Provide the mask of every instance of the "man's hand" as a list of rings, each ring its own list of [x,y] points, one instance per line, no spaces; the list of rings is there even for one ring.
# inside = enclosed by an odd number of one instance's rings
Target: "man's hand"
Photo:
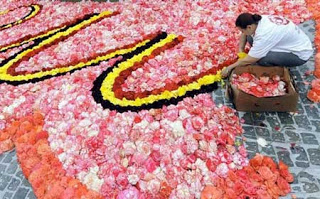
[[[249,65],[258,61],[260,59],[254,58],[244,53],[240,53],[238,54],[239,58],[238,61],[232,64],[227,67],[224,68],[221,72],[222,79],[223,78],[225,78],[229,76],[231,71],[236,67],[240,67],[242,66]]]
[[[227,78],[229,76],[232,69],[232,67],[231,69],[229,65],[228,67],[223,68],[223,70],[221,72],[221,77],[223,78]]]

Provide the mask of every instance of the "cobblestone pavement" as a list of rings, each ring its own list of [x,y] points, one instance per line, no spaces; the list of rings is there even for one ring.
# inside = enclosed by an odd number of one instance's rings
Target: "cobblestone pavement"
[[[247,139],[245,143],[250,158],[258,152],[273,157],[276,161],[281,160],[290,166],[290,170],[295,176],[295,180],[292,184],[292,194],[294,194],[299,198],[315,199],[320,197],[320,108],[320,104],[314,104],[307,100],[306,95],[309,86],[304,84],[304,81],[311,81],[313,76],[305,76],[305,72],[314,68],[314,59],[312,58],[309,62],[299,68],[291,69],[291,72],[295,77],[300,96],[299,103],[299,114],[293,116],[288,113],[271,113],[266,112],[260,113],[249,113],[239,112],[239,117],[245,120],[243,127],[245,131],[244,136]],[[0,199],[32,199],[36,198],[29,183],[25,178],[17,161],[15,149],[11,151],[0,155]],[[215,91],[213,94],[216,104],[221,104],[232,105],[224,96],[224,89],[222,88]],[[307,21],[300,26],[310,37],[313,40],[315,30],[314,21]],[[259,146],[256,140],[260,137],[268,141],[268,145],[264,147]]]

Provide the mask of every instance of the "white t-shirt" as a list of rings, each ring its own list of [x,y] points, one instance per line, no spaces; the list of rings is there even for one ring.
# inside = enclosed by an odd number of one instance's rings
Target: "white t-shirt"
[[[292,53],[296,55],[303,60],[307,60],[313,55],[313,50],[311,42],[307,35],[297,26],[294,23],[287,19],[279,16],[267,15],[262,15],[262,19],[258,22],[257,28],[253,37],[253,44],[248,54],[252,57],[259,59],[266,56],[269,51],[276,52],[283,52]]]

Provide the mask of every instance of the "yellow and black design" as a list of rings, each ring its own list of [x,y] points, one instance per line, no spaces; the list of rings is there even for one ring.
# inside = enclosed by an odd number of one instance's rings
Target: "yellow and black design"
[[[133,100],[129,100],[125,98],[120,99],[116,97],[113,91],[113,86],[115,83],[115,79],[119,76],[121,72],[129,68],[142,61],[144,57],[148,57],[156,50],[164,46],[169,44],[174,41],[177,37],[176,35],[163,33],[164,38],[159,41],[155,42],[148,47],[143,46],[144,50],[138,49],[136,50],[140,52],[132,52],[129,58],[120,61],[113,67],[101,74],[94,83],[93,92],[93,96],[98,103],[101,103],[104,108],[114,109],[121,112],[130,110],[133,111],[152,108],[158,108],[165,104],[170,104],[175,103],[180,100],[187,96],[192,96],[199,93],[206,92],[212,90],[217,86],[213,83],[220,81],[221,77],[220,72],[214,74],[206,75],[186,85],[181,85],[178,89],[170,91],[167,90],[161,93],[156,95],[150,94],[149,96],[142,98],[137,98]]]
[[[19,43],[15,43],[1,48],[0,51],[4,51],[7,49],[17,47],[34,40],[32,45],[22,50],[13,56],[3,61],[0,66],[0,83],[5,82],[10,84],[17,85],[29,82],[37,82],[52,77],[65,74],[89,66],[97,65],[101,62],[120,56],[123,57],[112,67],[110,67],[105,71],[94,81],[94,85],[92,89],[92,95],[97,103],[101,103],[104,108],[114,109],[120,112],[131,110],[135,111],[152,108],[158,108],[165,104],[174,104],[181,100],[187,96],[192,96],[196,94],[211,91],[217,87],[215,83],[221,80],[220,72],[213,74],[205,75],[193,81],[180,86],[176,89],[171,91],[167,90],[157,94],[152,94],[143,98],[135,98],[134,100],[122,99],[118,99],[113,91],[113,87],[115,83],[115,79],[119,76],[121,72],[130,68],[139,63],[146,57],[150,57],[155,51],[164,51],[166,46],[175,46],[169,44],[174,44],[178,37],[173,34],[162,33],[151,39],[145,39],[137,43],[111,51],[105,53],[101,53],[95,57],[84,62],[80,61],[77,63],[56,67],[48,70],[29,73],[18,74],[14,72],[15,67],[23,60],[28,59],[42,50],[73,35],[80,30],[107,17],[113,16],[115,14],[106,10],[105,12],[90,15],[72,25],[67,25],[58,28],[54,28],[46,33],[25,40]]]
[[[121,54],[127,53],[127,51],[131,51],[135,49],[134,48],[122,50],[118,50],[114,52],[107,54],[103,56],[96,57],[96,58],[85,63],[81,62],[74,65],[58,68],[54,68],[50,70],[45,71],[35,72],[31,74],[17,75],[13,75],[8,72],[8,70],[23,59],[31,57],[30,54],[40,50],[47,46],[49,46],[55,42],[69,37],[81,29],[104,18],[112,15],[112,12],[106,11],[99,14],[95,14],[87,19],[77,23],[77,24],[72,26],[68,26],[61,28],[53,30],[43,35],[38,36],[22,42],[18,44],[14,44],[3,48],[10,48],[13,46],[19,46],[30,41],[40,38],[40,40],[31,46],[31,47],[21,51],[14,56],[4,61],[6,62],[0,66],[0,81],[9,82],[7,83],[14,82],[14,84],[24,83],[33,80],[41,80],[42,78],[55,76],[60,74],[64,74],[68,72],[88,66],[97,64],[102,61],[107,60]],[[137,45],[138,46],[148,41],[145,41]]]
[[[11,27],[22,23],[30,19],[38,14],[41,9],[41,6],[36,4],[28,6],[30,8],[30,12],[27,15],[20,19],[11,23],[2,25],[0,26],[0,30],[6,29]],[[5,10],[7,11],[2,11],[0,14],[0,16],[5,14],[13,10]]]

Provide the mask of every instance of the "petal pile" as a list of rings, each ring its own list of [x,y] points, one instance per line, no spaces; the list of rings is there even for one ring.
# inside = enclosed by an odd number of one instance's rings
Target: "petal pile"
[[[273,77],[263,76],[257,77],[252,74],[248,73],[243,73],[239,75],[233,74],[231,82],[233,86],[234,85],[240,90],[241,90],[246,93],[253,95],[257,97],[271,97],[285,95],[286,93],[286,84],[284,81],[280,80],[280,76],[279,75],[271,76]]]

